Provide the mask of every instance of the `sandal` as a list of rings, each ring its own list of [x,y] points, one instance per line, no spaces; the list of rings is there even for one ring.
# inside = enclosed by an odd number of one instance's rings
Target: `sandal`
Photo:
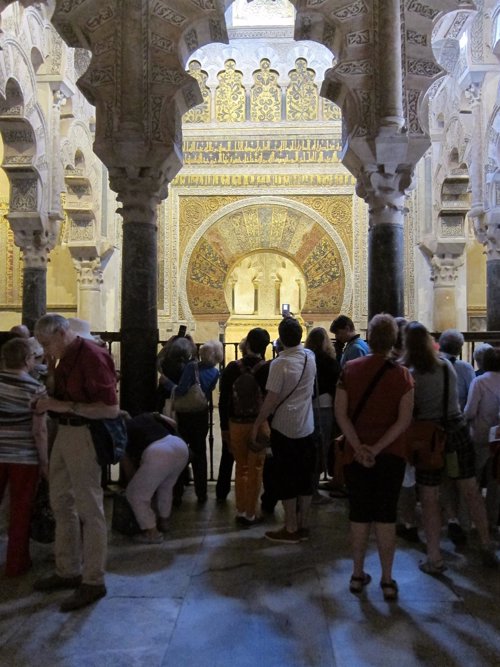
[[[423,572],[429,575],[434,576],[438,576],[444,573],[447,569],[443,561],[437,561],[433,562],[433,561],[428,560],[426,561],[421,561],[419,564],[419,569]]]
[[[362,577],[351,576],[349,585],[349,589],[351,593],[358,594],[362,592],[363,588],[367,586],[371,581],[372,579],[370,575],[364,572]]]
[[[385,601],[393,601],[397,600],[398,596],[398,586],[396,581],[393,578],[391,581],[386,583],[381,581],[380,586],[382,590]]]

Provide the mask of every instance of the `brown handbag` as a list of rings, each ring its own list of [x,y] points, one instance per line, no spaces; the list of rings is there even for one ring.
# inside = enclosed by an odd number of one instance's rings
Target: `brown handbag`
[[[447,436],[445,428],[440,424],[436,422],[427,420],[414,420],[407,431],[406,436],[409,447],[409,461],[417,470],[426,471],[434,471],[442,469],[445,464],[445,451]]]
[[[435,471],[443,469],[445,465],[447,434],[446,430],[449,389],[449,380],[447,364],[443,365],[444,382],[443,403],[442,412],[443,416],[441,421],[421,420],[416,419],[411,424],[406,433],[408,452],[408,462],[420,471]]]

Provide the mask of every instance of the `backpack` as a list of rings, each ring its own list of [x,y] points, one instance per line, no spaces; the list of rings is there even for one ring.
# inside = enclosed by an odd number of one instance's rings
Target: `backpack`
[[[261,368],[266,362],[262,360],[250,368],[240,360],[237,362],[240,374],[233,384],[232,389],[232,401],[231,420],[236,422],[245,423],[249,423],[254,422],[258,415],[263,402],[263,393],[255,376],[257,370]]]

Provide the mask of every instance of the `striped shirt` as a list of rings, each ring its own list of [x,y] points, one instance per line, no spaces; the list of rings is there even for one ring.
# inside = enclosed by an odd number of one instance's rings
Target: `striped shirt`
[[[45,394],[45,387],[25,372],[18,373],[4,370],[0,372],[0,462],[6,463],[38,465],[38,454],[33,433],[33,415],[32,406],[33,400]]]

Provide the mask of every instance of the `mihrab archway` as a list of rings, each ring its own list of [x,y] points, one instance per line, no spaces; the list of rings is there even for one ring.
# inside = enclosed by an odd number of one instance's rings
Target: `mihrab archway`
[[[181,306],[185,319],[192,322],[197,318],[210,316],[219,321],[226,321],[231,312],[225,295],[226,279],[232,267],[243,258],[256,251],[274,252],[292,258],[304,275],[306,297],[302,306],[301,315],[306,320],[322,320],[330,318],[333,314],[349,308],[352,294],[352,280],[350,255],[347,247],[349,243],[332,225],[312,209],[299,202],[279,197],[252,197],[226,206],[208,218],[198,229],[186,247],[181,265],[179,289]]]

